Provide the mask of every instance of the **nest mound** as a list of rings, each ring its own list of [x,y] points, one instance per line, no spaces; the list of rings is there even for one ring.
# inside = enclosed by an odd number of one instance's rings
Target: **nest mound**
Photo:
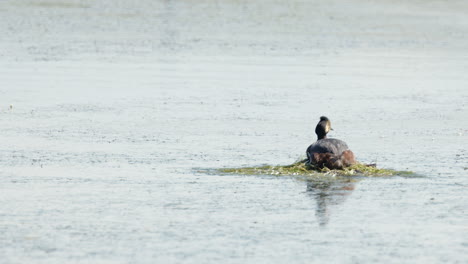
[[[252,175],[301,175],[308,176],[328,174],[328,175],[351,176],[382,176],[405,175],[414,174],[409,171],[394,171],[396,170],[378,168],[374,165],[368,165],[360,163],[351,166],[340,170],[331,170],[327,168],[317,168],[303,161],[299,161],[290,165],[282,166],[275,166],[267,165],[256,167],[230,168],[225,168],[219,169],[220,172],[233,174]]]

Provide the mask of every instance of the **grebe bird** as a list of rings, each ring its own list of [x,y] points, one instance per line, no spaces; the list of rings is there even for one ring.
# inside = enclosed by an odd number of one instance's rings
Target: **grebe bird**
[[[356,163],[353,151],[349,150],[347,145],[344,141],[336,139],[330,139],[326,136],[329,131],[332,130],[330,121],[326,116],[321,116],[319,122],[316,127],[315,132],[317,135],[317,141],[308,147],[307,151],[306,151],[309,163],[320,168],[326,167],[330,169],[342,169],[346,167],[350,166]]]

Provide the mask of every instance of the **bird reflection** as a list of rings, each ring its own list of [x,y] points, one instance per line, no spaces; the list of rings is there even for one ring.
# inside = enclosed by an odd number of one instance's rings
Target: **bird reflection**
[[[330,219],[330,215],[333,208],[339,205],[344,203],[348,196],[352,193],[355,188],[356,179],[348,178],[335,178],[318,179],[307,179],[307,191],[310,196],[313,197],[317,204],[315,213],[320,226],[326,226]]]

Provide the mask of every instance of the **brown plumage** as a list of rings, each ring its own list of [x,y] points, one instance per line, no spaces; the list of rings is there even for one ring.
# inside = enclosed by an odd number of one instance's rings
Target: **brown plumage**
[[[336,139],[329,139],[325,136],[331,129],[332,131],[330,120],[326,117],[322,116],[315,130],[317,137],[317,141],[308,147],[307,151],[306,151],[309,163],[320,168],[326,167],[330,169],[342,169],[350,166],[356,163],[353,151],[349,150],[347,144],[343,141]]]

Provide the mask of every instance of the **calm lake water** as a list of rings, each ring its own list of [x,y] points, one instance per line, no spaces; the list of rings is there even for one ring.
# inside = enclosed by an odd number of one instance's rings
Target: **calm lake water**
[[[35,1],[6,0],[0,2],[0,263],[447,263],[468,263],[468,3],[464,1],[365,1],[283,1],[203,0]],[[200,172],[225,167],[289,164],[304,156],[306,147],[315,140],[314,128],[321,114],[330,117],[334,130],[329,136],[345,140],[360,161],[392,169],[414,171],[416,176],[304,179],[282,176],[243,176]]]

